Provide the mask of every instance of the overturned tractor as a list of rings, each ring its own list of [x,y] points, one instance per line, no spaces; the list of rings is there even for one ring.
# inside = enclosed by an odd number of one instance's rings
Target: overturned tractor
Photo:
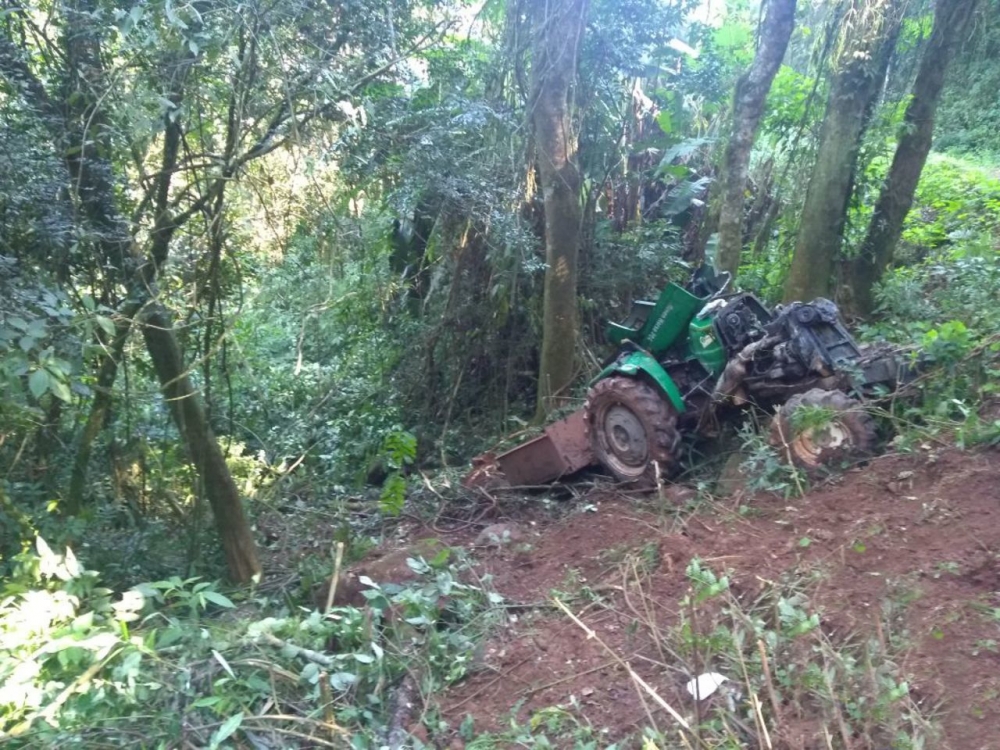
[[[727,293],[729,278],[702,268],[685,288],[671,282],[654,302],[636,301],[626,321],[608,325],[607,337],[618,349],[591,383],[584,408],[548,426],[541,436],[497,456],[489,454],[477,458],[465,484],[474,485],[500,472],[511,485],[535,485],[550,482],[594,464],[600,464],[620,481],[648,485],[668,477],[677,468],[683,435],[714,436],[733,414],[751,405],[773,413],[769,437],[796,464],[809,472],[870,454],[876,443],[875,424],[861,402],[877,393],[897,388],[904,371],[895,357],[863,351],[845,328],[835,304],[825,298],[768,309],[751,293]],[[820,420],[796,418],[810,409],[824,417]]]

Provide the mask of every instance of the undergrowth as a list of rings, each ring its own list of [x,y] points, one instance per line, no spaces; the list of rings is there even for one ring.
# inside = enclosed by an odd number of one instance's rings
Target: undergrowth
[[[398,586],[368,581],[366,607],[336,606],[325,612],[286,604],[252,589],[235,603],[208,580],[171,578],[116,592],[101,586],[97,573],[85,570],[70,550],[57,554],[39,537],[35,550],[19,556],[17,574],[4,585],[0,608],[0,737],[11,747],[218,747],[249,744],[258,747],[380,747],[391,729],[400,695],[413,702],[463,677],[472,667],[475,644],[496,616],[501,598],[489,590],[488,583],[470,576],[467,561],[448,555],[408,561],[418,578],[412,585]]]

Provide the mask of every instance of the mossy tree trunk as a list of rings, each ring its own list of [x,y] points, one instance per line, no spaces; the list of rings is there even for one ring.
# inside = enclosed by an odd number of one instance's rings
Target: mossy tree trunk
[[[763,113],[766,99],[785,54],[794,25],[796,0],[769,0],[761,26],[759,45],[752,65],[737,81],[734,98],[731,137],[727,143],[723,159],[721,182],[721,201],[718,231],[717,269],[736,275],[742,254],[744,218],[744,200],[751,152]]]
[[[948,66],[953,59],[974,14],[978,0],[937,0],[932,32],[921,58],[894,157],[878,198],[859,253],[850,266],[851,308],[856,315],[867,316],[874,308],[873,288],[891,263],[895,248],[902,234],[904,221],[911,207],[917,185],[932,144],[935,114],[943,87]]]
[[[543,330],[538,389],[538,416],[542,417],[555,406],[574,378],[577,329],[577,265],[582,233],[581,180],[577,162],[578,136],[573,116],[573,101],[580,45],[589,0],[535,0],[533,7],[533,35],[531,118],[539,178],[545,214],[545,253],[547,266],[544,283]]]
[[[902,21],[902,4],[897,0],[852,0],[843,22],[821,131],[817,157],[808,185],[790,271],[784,290],[784,301],[805,300],[831,296],[834,265],[841,246],[847,211],[854,184],[856,165],[861,143],[870,115],[881,89]]]
[[[153,303],[143,317],[142,326],[143,336],[165,399],[180,434],[190,461],[196,469],[211,507],[224,552],[230,577],[237,582],[248,582],[261,570],[250,525],[244,512],[240,496],[216,437],[209,424],[202,399],[193,385],[168,314],[162,306]]]

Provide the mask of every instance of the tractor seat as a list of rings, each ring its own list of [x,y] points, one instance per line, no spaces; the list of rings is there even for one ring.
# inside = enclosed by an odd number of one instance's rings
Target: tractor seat
[[[654,301],[638,300],[633,302],[629,315],[625,321],[620,324],[612,322],[608,324],[606,332],[607,338],[616,345],[620,345],[625,338],[635,338],[641,331],[655,305]]]

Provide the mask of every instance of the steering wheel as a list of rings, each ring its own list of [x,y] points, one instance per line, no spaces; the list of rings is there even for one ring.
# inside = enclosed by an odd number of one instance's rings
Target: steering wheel
[[[695,273],[688,288],[691,293],[707,301],[711,301],[723,295],[728,288],[732,280],[732,274],[726,271],[718,273],[709,265],[703,264]]]

